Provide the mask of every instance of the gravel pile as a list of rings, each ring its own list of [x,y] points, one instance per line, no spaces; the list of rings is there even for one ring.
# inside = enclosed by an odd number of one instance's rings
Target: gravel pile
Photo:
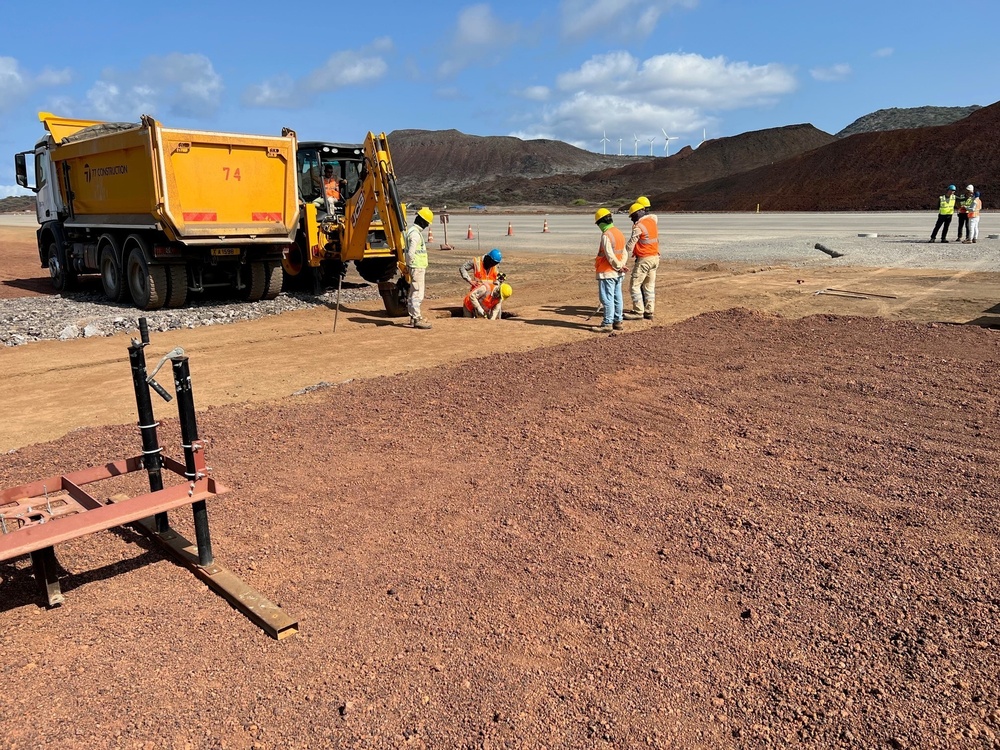
[[[146,317],[151,330],[163,332],[172,330],[245,321],[321,305],[337,305],[337,291],[332,289],[319,296],[300,293],[282,293],[276,299],[249,303],[225,299],[210,299],[193,303],[183,308],[142,312],[130,305],[110,303],[99,293],[85,292],[49,297],[31,297],[0,300],[0,342],[6,346],[16,346],[42,340],[64,340],[83,337],[108,336],[135,329],[138,317]],[[341,290],[341,302],[348,303],[379,299],[377,285],[369,285]]]

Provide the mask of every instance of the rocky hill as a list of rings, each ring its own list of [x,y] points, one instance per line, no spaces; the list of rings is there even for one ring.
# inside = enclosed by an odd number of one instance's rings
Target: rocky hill
[[[966,117],[976,110],[981,108],[979,104],[963,107],[946,107],[928,106],[912,108],[894,108],[882,109],[861,117],[837,133],[837,137],[844,137],[864,132],[875,132],[936,126],[950,124]]]
[[[35,208],[35,200],[34,196],[13,196],[0,199],[0,213],[9,213],[34,212]]]
[[[961,121],[943,126],[857,134],[803,154],[747,172],[706,182],[681,192],[650,195],[654,208],[673,211],[704,210],[707,204],[720,211],[754,211],[758,203],[763,210],[818,211],[827,210],[898,210],[935,209],[938,197],[948,183],[975,185],[983,192],[984,208],[1000,207],[994,180],[1000,171],[1000,153],[995,135],[1000,131],[1000,102],[977,110]]]
[[[388,135],[401,194],[410,200],[438,204],[465,193],[477,195],[479,191],[468,188],[506,178],[519,181],[555,176],[587,174],[594,171],[655,160],[654,157],[606,155],[584,150],[560,141],[542,139],[526,140],[504,136],[470,136],[455,130],[434,131],[414,130],[396,130]],[[491,198],[471,202],[498,202]]]

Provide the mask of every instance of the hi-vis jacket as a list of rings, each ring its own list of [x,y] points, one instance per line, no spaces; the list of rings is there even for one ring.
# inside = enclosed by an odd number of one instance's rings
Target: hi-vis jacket
[[[653,215],[645,215],[634,224],[632,233],[626,245],[626,252],[638,258],[654,256],[659,256],[658,223]]]
[[[597,255],[595,259],[595,267],[598,278],[614,278],[620,274],[628,257],[625,251],[626,240],[622,232],[616,227],[612,225],[602,233]],[[611,263],[612,256],[617,264],[617,268]]]
[[[954,194],[949,197],[945,195],[939,196],[939,215],[953,215],[956,201]]]
[[[406,264],[409,268],[419,269],[428,267],[428,257],[425,242],[421,230],[415,224],[411,224],[406,230],[405,234],[406,240],[405,260]]]

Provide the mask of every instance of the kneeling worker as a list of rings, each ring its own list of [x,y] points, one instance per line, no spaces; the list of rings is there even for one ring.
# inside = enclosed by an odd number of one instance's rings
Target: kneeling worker
[[[502,261],[502,255],[499,249],[493,248],[481,258],[474,258],[460,267],[460,274],[473,288],[483,282],[496,282],[498,278],[498,266]]]
[[[502,303],[512,295],[512,287],[505,282],[500,283],[484,282],[474,287],[465,297],[463,311],[465,317],[496,320],[501,318]]]

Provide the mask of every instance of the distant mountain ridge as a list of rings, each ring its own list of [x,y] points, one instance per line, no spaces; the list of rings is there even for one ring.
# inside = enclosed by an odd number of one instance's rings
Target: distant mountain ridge
[[[864,132],[876,132],[901,129],[907,129],[945,125],[961,120],[980,108],[980,104],[961,107],[950,107],[928,106],[909,108],[895,108],[881,109],[861,117],[837,133],[836,137],[845,137]]]

